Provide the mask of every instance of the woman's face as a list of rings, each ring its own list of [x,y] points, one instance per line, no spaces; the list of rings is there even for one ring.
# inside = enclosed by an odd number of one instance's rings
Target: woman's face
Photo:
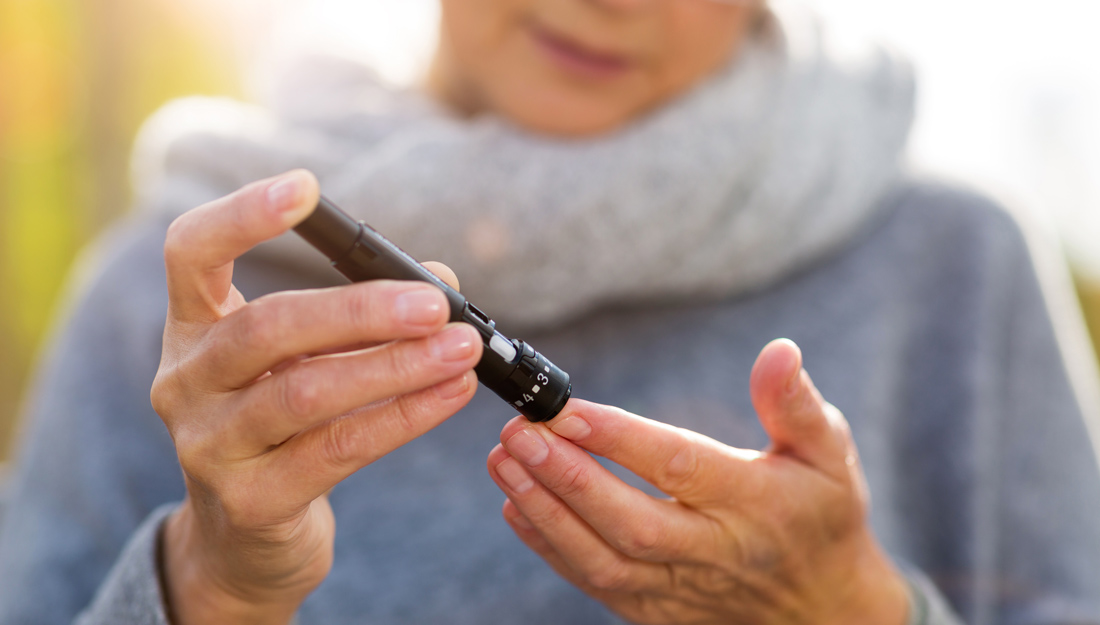
[[[440,47],[432,77],[432,87],[442,99],[466,114],[493,111],[533,130],[558,135],[589,135],[611,130],[684,91],[724,64],[735,52],[759,10],[757,0],[730,1],[700,0],[442,0],[443,19]]]

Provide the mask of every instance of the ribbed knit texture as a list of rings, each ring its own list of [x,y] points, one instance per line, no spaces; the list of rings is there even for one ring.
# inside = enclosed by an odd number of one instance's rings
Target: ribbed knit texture
[[[420,259],[444,261],[463,277],[463,290],[500,321],[529,328],[551,326],[603,306],[662,299],[727,297],[762,287],[845,245],[871,217],[885,191],[897,179],[899,158],[913,117],[914,91],[910,65],[872,44],[842,46],[825,23],[806,11],[787,10],[773,18],[730,65],[698,87],[613,135],[569,141],[533,135],[499,118],[485,116],[473,121],[454,120],[417,92],[386,89],[364,66],[314,59],[302,62],[264,109],[218,100],[187,100],[165,109],[146,129],[135,160],[142,207],[173,216],[258,179],[298,166],[318,174],[325,194]],[[317,254],[292,236],[262,247],[292,263]]]

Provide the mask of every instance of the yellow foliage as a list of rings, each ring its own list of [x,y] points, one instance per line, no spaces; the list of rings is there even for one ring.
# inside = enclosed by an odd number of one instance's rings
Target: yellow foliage
[[[146,0],[0,0],[0,459],[5,448],[31,358],[49,324],[55,303],[76,249],[127,208],[129,201],[127,170],[130,144],[143,119],[170,98],[195,93],[236,94],[236,63],[223,57],[224,49],[197,20],[179,20],[179,5]]]

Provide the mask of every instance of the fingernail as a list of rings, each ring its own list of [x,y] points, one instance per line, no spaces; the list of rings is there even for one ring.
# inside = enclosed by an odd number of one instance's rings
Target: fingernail
[[[496,470],[507,485],[514,491],[521,494],[526,492],[534,486],[534,481],[530,474],[513,458],[508,458],[497,465]]]
[[[455,325],[433,336],[430,342],[430,351],[433,357],[448,362],[455,362],[470,358],[474,352],[474,345],[472,337],[473,329],[462,325]]]
[[[529,466],[536,466],[543,462],[549,455],[549,448],[545,441],[542,437],[526,428],[524,428],[515,434],[505,443],[505,447],[512,456]]]
[[[467,392],[470,386],[470,382],[466,374],[443,383],[436,386],[436,392],[440,399],[447,400],[454,399],[463,395]]]
[[[427,288],[417,287],[400,294],[395,301],[395,311],[399,319],[408,325],[421,326],[429,326],[434,325],[442,320],[442,313],[445,299],[440,291],[434,287],[428,286]]]
[[[551,426],[551,430],[556,434],[572,441],[578,441],[588,436],[592,431],[591,426],[582,418],[575,416],[571,416]]]
[[[270,186],[267,192],[267,196],[270,208],[278,212],[283,212],[297,207],[295,201],[298,197],[301,189],[301,177],[296,173],[292,173],[285,176]]]

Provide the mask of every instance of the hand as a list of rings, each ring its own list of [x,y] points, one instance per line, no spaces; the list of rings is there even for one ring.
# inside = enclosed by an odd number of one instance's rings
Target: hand
[[[847,424],[840,412],[823,400],[802,368],[800,351],[790,341],[776,341],[765,348],[755,365],[750,384],[754,404],[773,444],[765,453],[735,449],[701,435],[605,407],[573,400],[549,426],[517,419],[507,424],[487,463],[492,477],[508,497],[502,513],[517,535],[562,576],[628,620],[640,623],[783,623],[903,625],[908,607],[907,585],[878,546],[867,524],[868,492]],[[635,473],[673,498],[657,499],[627,485],[594,460],[586,451],[610,459]]]
[[[319,199],[317,181],[309,172],[300,171],[257,183],[181,216],[169,229],[165,249],[170,302],[161,364],[151,393],[153,405],[171,432],[185,477],[188,496],[166,526],[162,541],[162,569],[175,623],[288,623],[306,596],[326,577],[332,562],[334,519],[325,494],[345,477],[431,429],[467,403],[477,387],[472,368],[480,358],[482,344],[475,330],[466,324],[446,325],[449,314],[446,298],[436,287],[423,283],[378,281],[321,290],[278,293],[248,303],[232,284],[233,260],[260,242],[278,236],[306,218]],[[444,278],[455,285],[453,274],[437,265]]]

